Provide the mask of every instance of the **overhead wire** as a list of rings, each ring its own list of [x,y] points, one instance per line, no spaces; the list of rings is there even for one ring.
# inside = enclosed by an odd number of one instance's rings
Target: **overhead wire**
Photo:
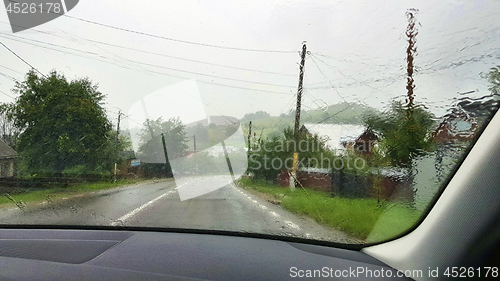
[[[101,23],[72,16],[66,14],[63,16],[70,18],[78,20],[84,22],[113,29],[140,35],[175,42],[194,45],[206,47],[209,47],[222,49],[240,51],[258,52],[271,53],[295,53],[295,51],[272,50],[260,49],[246,48],[226,46],[204,43],[196,42],[192,41],[177,39],[164,36],[157,35],[139,31],[123,28]]]
[[[12,99],[16,99],[14,97],[8,94],[1,90],[0,89],[0,93],[1,93],[11,98]]]
[[[15,82],[20,82],[19,80],[11,76],[4,73],[0,72],[0,76],[2,76]]]
[[[128,60],[128,61],[140,64],[148,65],[168,69],[174,71],[189,73],[191,74],[207,76],[216,78],[248,83],[282,87],[293,87],[290,86],[275,84],[260,82],[237,79],[199,73],[186,71],[178,69],[171,68],[150,64],[140,62],[136,61]],[[233,88],[262,92],[274,93],[279,94],[290,95],[289,93],[281,92],[276,91],[242,87],[200,80],[196,80],[197,82],[214,85]],[[29,41],[35,41],[32,39],[28,39],[14,36],[14,38],[1,36],[0,37],[19,42],[26,44],[30,44],[39,47],[67,54],[73,55],[80,56],[69,52],[35,44],[27,42],[20,40],[15,40],[20,38]],[[75,51],[94,55],[106,59],[110,58],[103,56],[96,53],[79,50],[74,48],[66,47],[60,47],[65,48]],[[149,70],[145,70],[149,72],[168,76],[183,79],[190,79],[190,78]],[[132,70],[131,68],[104,60],[101,61],[115,65],[124,68]],[[82,56],[81,57],[89,58],[90,57]],[[51,45],[57,45],[56,43]]]
[[[283,76],[292,77],[296,75],[277,72],[246,68],[232,66],[203,61],[186,58],[164,54],[150,51],[143,50],[135,48],[128,47],[90,39],[77,36],[82,40],[92,43],[108,46],[129,50],[159,56],[180,60],[209,65],[215,66],[223,68],[234,69],[244,71]],[[32,28],[29,30],[33,31],[62,38],[62,37],[55,35],[51,33],[42,31]],[[0,22],[7,25],[11,25],[6,22],[0,21]],[[30,39],[26,39],[29,40],[36,41],[40,42],[41,41]],[[55,44],[51,44],[46,42],[42,42],[51,45],[57,45]],[[62,46],[69,49],[71,47]],[[5,35],[10,35],[9,33]]]
[[[40,74],[45,77],[47,77],[46,76],[33,66],[25,60],[23,58],[13,51],[2,42],[0,42],[0,44],[10,52],[13,54],[22,61],[33,69]]]
[[[186,40],[179,39],[158,35],[135,30],[120,27],[102,23],[77,17],[66,14],[63,14],[41,8],[43,12],[51,13],[59,16],[63,16],[67,18],[73,19],[87,23],[112,29],[139,35],[159,39],[180,43],[193,45],[207,47],[222,49],[240,51],[256,52],[273,53],[295,53],[295,51],[274,50],[247,48],[227,46],[212,44],[198,42]],[[13,3],[21,3],[21,2],[13,0],[6,0]],[[38,9],[38,7],[35,8]]]
[[[267,74],[286,76],[290,77],[294,77],[297,75],[268,71],[253,69],[237,67],[208,62],[197,60],[180,57],[149,51],[117,45],[90,39],[82,38],[84,40],[95,43],[103,45],[135,51],[164,57],[176,59],[186,61],[203,64],[215,66],[224,68],[233,69],[244,71],[255,72]]]
[[[313,56],[311,56],[311,60],[315,65],[324,78],[326,80],[327,80],[331,87],[336,93],[337,91],[338,96],[345,102],[347,102],[344,96],[342,96],[339,92],[334,86],[324,73],[319,66],[315,61]]]

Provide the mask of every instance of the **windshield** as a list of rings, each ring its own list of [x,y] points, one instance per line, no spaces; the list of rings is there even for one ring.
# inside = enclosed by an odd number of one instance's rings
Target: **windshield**
[[[410,1],[208,1],[92,1],[4,0],[5,10],[0,15],[0,224],[135,227],[226,231],[308,239],[346,244],[364,244],[385,241],[409,231],[424,215],[498,107],[500,90],[500,1],[420,1],[417,5]]]

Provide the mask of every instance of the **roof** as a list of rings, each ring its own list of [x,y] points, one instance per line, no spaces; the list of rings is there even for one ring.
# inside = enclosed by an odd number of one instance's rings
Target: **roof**
[[[14,158],[18,157],[18,156],[17,152],[5,143],[4,141],[0,140],[0,159],[5,159]]]
[[[330,174],[332,170],[331,169],[321,168],[307,167],[303,167],[305,168],[299,168],[299,171],[301,171],[309,173],[315,173],[326,174]]]
[[[343,150],[346,148],[342,143],[349,142],[354,142],[366,131],[366,127],[361,125],[341,124],[304,124],[303,126],[307,131],[309,133],[313,135],[318,135],[320,139],[324,140],[326,145],[331,149]]]
[[[434,137],[437,143],[446,143],[452,141],[467,141],[472,139],[475,137],[475,133],[477,129],[477,123],[476,119],[460,108],[454,110],[449,114],[446,115],[434,133]]]

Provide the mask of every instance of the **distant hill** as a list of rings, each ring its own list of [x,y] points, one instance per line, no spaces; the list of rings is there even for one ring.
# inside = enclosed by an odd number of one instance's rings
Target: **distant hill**
[[[377,112],[374,108],[354,103],[341,103],[339,104],[331,105],[326,108],[307,111],[301,111],[301,124],[308,123],[335,124],[347,124],[362,125],[363,117],[364,115]],[[249,120],[246,118],[242,120],[242,124],[245,136],[248,134],[248,129],[249,121],[252,121],[252,135],[256,135],[257,139],[261,134],[263,138],[269,137],[280,136],[285,128],[294,126],[295,112],[291,112],[288,114],[283,114],[280,116],[272,116],[255,120]],[[262,117],[261,113],[258,117]]]

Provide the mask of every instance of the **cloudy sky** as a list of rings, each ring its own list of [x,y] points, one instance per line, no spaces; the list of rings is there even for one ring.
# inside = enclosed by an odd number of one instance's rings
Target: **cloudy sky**
[[[186,81],[195,81],[200,94],[211,98],[204,100],[215,112],[240,118],[246,113],[263,110],[275,115],[294,109],[298,78],[299,53],[303,41],[307,41],[308,54],[306,60],[303,103],[306,110],[346,101],[382,108],[393,99],[401,99],[405,94],[405,31],[407,24],[405,13],[409,8],[419,9],[417,42],[418,54],[415,62],[418,72],[415,77],[416,100],[426,104],[435,114],[442,115],[457,98],[483,96],[488,94],[486,81],[479,74],[500,63],[500,1],[352,1],[272,1],[268,0],[244,1],[153,1],[81,0],[78,5],[64,16],[29,30],[13,34],[9,25],[6,9],[0,7],[0,41],[43,74],[55,69],[71,79],[86,76],[99,85],[100,90],[107,95],[106,106],[110,118],[116,119],[119,110],[127,113],[133,105],[152,93]],[[15,79],[21,80],[30,67],[0,45],[0,102],[12,102],[17,96],[11,92]],[[186,97],[181,92],[156,105],[186,107]],[[135,120],[125,118],[124,127]]]

